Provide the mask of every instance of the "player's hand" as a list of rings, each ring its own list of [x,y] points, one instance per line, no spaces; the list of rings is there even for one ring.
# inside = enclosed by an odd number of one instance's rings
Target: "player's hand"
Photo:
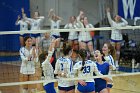
[[[28,61],[31,61],[32,60],[32,56],[30,54],[28,57]]]
[[[21,12],[24,13],[24,8],[21,8]]]
[[[53,12],[54,10],[55,9],[50,9],[50,12]]]
[[[80,15],[84,15],[84,12],[82,11],[80,11]]]
[[[86,86],[87,84],[85,81],[81,80],[79,80],[78,83],[80,83],[82,86]]]
[[[18,16],[18,20],[21,18],[19,14]]]
[[[110,8],[107,8],[106,11],[109,12],[110,12]]]
[[[63,72],[61,73],[61,77],[65,77],[66,79],[67,75],[67,74]]]

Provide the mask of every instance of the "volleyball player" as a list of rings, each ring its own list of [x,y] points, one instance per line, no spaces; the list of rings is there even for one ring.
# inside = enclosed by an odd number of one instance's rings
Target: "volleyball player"
[[[38,61],[38,57],[37,50],[35,47],[32,47],[32,38],[30,36],[26,36],[25,38],[24,36],[24,48],[23,46],[20,50],[20,56],[22,61],[20,69],[20,81],[24,82],[25,81],[29,81],[36,80],[37,77],[35,75],[35,65]],[[29,90],[29,93],[31,92],[34,93],[37,91],[36,88],[36,86],[34,85],[21,85],[21,93],[27,93]]]
[[[80,48],[79,53],[80,60],[83,60],[81,61],[79,61],[75,64],[73,70],[74,68],[74,72],[75,76],[77,73],[78,77],[91,77],[93,76],[93,72],[97,75],[102,75],[98,70],[98,69],[95,62],[92,61],[87,59],[87,50],[83,49],[81,49]],[[85,80],[78,80],[78,82],[77,93],[95,93],[95,86],[94,79],[87,79]],[[106,80],[109,78],[104,77],[106,78],[101,78]]]
[[[20,25],[20,31],[27,31],[28,29],[29,21],[26,20],[26,14],[24,13],[22,13],[22,20],[19,14],[18,17],[18,18],[15,24],[18,25]],[[24,41],[23,41],[25,36],[29,35],[27,34],[20,34],[19,40],[20,38],[20,43],[21,47],[24,46]]]
[[[72,74],[73,72],[73,62],[70,57],[72,53],[72,51],[71,47],[68,43],[64,42],[63,47],[63,54],[64,56],[59,58],[56,63],[55,69],[54,73],[57,74],[60,79],[60,80],[58,80],[58,85],[59,93],[75,93],[75,86],[74,81],[65,81],[61,80],[61,78],[69,78],[73,76]]]
[[[54,41],[53,39],[48,50],[48,56],[46,52],[45,54],[44,51],[40,57],[40,61],[44,62],[42,63],[42,67],[43,73],[45,77],[45,80],[49,80],[54,79],[54,71],[52,66],[50,62],[51,61],[51,57],[52,57],[54,51],[55,43],[57,39]],[[46,83],[46,82],[42,85],[44,85],[44,89],[46,92],[47,93],[56,93],[55,89],[54,88],[54,82],[52,82]]]
[[[62,20],[62,18],[56,15],[53,9],[50,9],[49,14],[48,13],[49,20],[51,24],[51,29],[59,29],[60,28],[60,24]],[[55,31],[56,32],[52,31],[51,32],[51,37],[54,39],[59,39],[56,44],[56,51],[57,49],[56,53],[57,53],[56,57],[59,58],[57,57],[61,54],[59,53],[60,51],[60,33]]]
[[[111,31],[111,41],[116,50],[116,67],[119,67],[118,63],[120,56],[120,52],[121,44],[123,37],[122,39],[122,34],[121,30],[117,29],[115,29]],[[127,21],[120,16],[118,15],[116,15],[113,21],[110,14],[110,10],[111,9],[107,8],[107,15],[109,23],[111,26],[112,27],[123,27],[127,25],[129,23]]]
[[[43,52],[47,52],[49,49],[50,43],[51,45],[51,40],[52,40],[50,36],[50,32],[46,32],[45,34],[44,32],[44,35],[40,41],[39,44],[40,50],[41,48],[41,54]]]
[[[79,40],[79,45],[80,49],[84,49],[82,48],[86,49],[87,46],[90,52],[90,54],[94,55],[93,54],[94,49],[93,51],[93,45],[91,36],[89,31],[83,30],[84,31],[80,31],[79,33],[78,42]],[[83,17],[84,13],[83,15],[83,12],[80,12],[79,16],[77,18],[78,24],[79,22],[79,27],[82,28],[93,28],[93,25],[88,23],[88,21],[87,17]]]
[[[44,35],[44,37],[40,40],[39,45],[39,49],[41,49],[41,53],[46,53],[49,49],[51,42],[52,39],[50,35],[50,32],[46,32]],[[52,57],[51,63],[53,67],[53,69],[55,69],[56,57],[55,52],[54,50]]]
[[[109,66],[110,64],[113,68],[109,70],[109,74],[112,74],[112,70],[116,70],[116,69],[113,56],[115,56],[115,50],[113,46],[112,46],[110,42],[105,42],[107,43],[104,43],[102,50],[104,56],[102,57],[106,60],[105,61],[109,63]],[[114,87],[113,86],[113,83],[111,82],[107,82],[107,87],[108,93],[110,93],[110,88]],[[109,78],[112,79],[112,77]]]
[[[94,59],[95,57],[97,67],[101,74],[106,75],[108,75],[110,67],[109,63],[103,61],[102,58],[103,55],[101,54],[99,50],[96,50],[94,55]],[[95,91],[99,93],[108,93],[107,86],[107,82],[111,82],[113,81],[108,78],[105,79],[107,80],[100,78],[96,78],[95,81]]]
[[[83,61],[80,61],[76,62],[76,63],[73,68],[74,69],[74,73],[78,75],[78,77],[88,77],[93,76],[93,72],[94,72],[98,75],[101,75],[99,71],[98,70],[96,65],[93,61],[85,59],[87,58],[87,51],[84,49],[80,49],[79,52],[80,59]],[[95,93],[95,86],[94,79],[87,79],[85,80],[78,80],[78,85],[76,93]]]
[[[78,50],[78,32],[74,31],[70,31],[69,34],[68,39],[74,50]],[[64,26],[65,29],[77,29],[77,25],[76,18],[75,16],[71,16],[69,20],[69,23]]]
[[[30,21],[31,29],[32,30],[36,30],[37,31],[41,30],[41,25],[45,17],[44,16],[40,16],[39,12],[35,11],[37,12],[34,12],[34,16],[35,17],[26,19]],[[37,44],[36,45],[37,48],[40,41],[40,36],[41,36],[39,32],[38,34],[34,34],[30,35],[33,37],[33,43]]]

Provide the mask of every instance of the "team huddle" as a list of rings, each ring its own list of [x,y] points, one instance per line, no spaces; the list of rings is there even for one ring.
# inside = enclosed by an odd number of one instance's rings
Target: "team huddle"
[[[44,54],[44,57],[41,57],[39,58],[42,62],[43,60],[42,67],[43,73],[45,77],[45,80],[49,80],[54,79],[54,75],[58,78],[64,78],[83,77],[88,77],[96,75],[106,75],[111,74],[111,70],[115,70],[115,66],[113,58],[111,55],[112,52],[113,54],[113,46],[109,43],[105,43],[102,49],[102,51],[96,50],[94,53],[94,59],[96,60],[91,60],[87,57],[88,53],[89,52],[85,49],[81,49],[78,51],[73,49],[67,42],[63,44],[63,47],[62,52],[63,56],[57,59],[55,66],[55,71],[53,68],[50,62],[53,54],[54,53],[57,40],[56,38],[56,40],[52,40],[48,51],[48,54]],[[27,74],[30,78],[31,75],[35,73],[35,67],[34,67],[37,61],[38,57],[37,57],[36,53],[36,49],[33,47],[31,47],[32,43],[32,38],[30,37],[25,37],[25,47],[21,48],[20,53],[22,60],[22,62],[21,71],[19,71],[25,75]],[[109,93],[105,91],[109,91],[107,89],[112,87],[112,80],[110,77],[106,77],[104,78],[92,79],[82,80],[78,80],[77,93],[85,93],[89,92],[90,93],[94,93],[95,91],[101,93]],[[64,81],[60,79],[58,82],[58,88],[60,93],[68,92],[69,93],[75,93],[75,81]],[[44,85],[44,89],[45,89],[47,93],[56,93],[54,87],[54,83],[52,82],[48,82],[50,83],[45,82]],[[73,59],[73,53],[77,54],[75,55]],[[31,48],[30,51],[27,49]]]
[[[68,41],[64,41],[60,48],[60,45],[61,37],[59,32],[57,32],[45,33],[45,38],[40,39],[40,34],[30,34],[32,35],[26,34],[20,35],[21,46],[23,46],[20,50],[20,54],[22,62],[20,70],[21,75],[20,76],[20,81],[35,80],[40,80],[38,76],[42,72],[38,73],[36,73],[36,71],[41,69],[35,65],[41,63],[41,67],[43,72],[44,79],[46,80],[50,80],[56,78],[58,78],[58,85],[59,93],[110,93],[110,89],[113,85],[113,81],[111,77],[107,77],[94,79],[88,79],[73,81],[74,80],[69,81],[61,80],[61,78],[71,78],[78,77],[80,78],[85,77],[89,77],[107,75],[112,73],[112,70],[116,70],[116,66],[114,62],[116,53],[119,55],[119,47],[120,43],[122,40],[122,36],[120,31],[118,30],[112,31],[111,38],[112,44],[109,42],[104,43],[104,44],[101,51],[99,50],[94,50],[93,45],[92,38],[89,31],[84,31],[84,30],[79,32],[79,33],[75,31],[71,31],[69,32]],[[93,25],[89,23],[87,17],[85,16],[83,11],[80,11],[80,13],[77,18],[74,16],[70,17],[70,22],[63,27],[69,29],[86,28],[93,28]],[[21,20],[18,19],[16,23],[23,27],[20,28],[26,27],[26,29],[21,29],[22,31],[24,30],[28,30],[27,25],[30,24],[31,26],[31,30],[40,30],[40,22],[45,18],[43,17],[39,17],[36,11],[35,15],[35,19],[33,19],[27,18],[25,14],[23,9],[23,19]],[[48,16],[50,19],[51,25],[51,29],[59,29],[60,27],[60,23],[63,19],[55,14],[53,9],[51,9]],[[119,16],[115,17],[115,21],[112,20],[110,16],[109,9],[107,11],[108,18],[111,25],[112,26],[125,26],[128,24],[124,19]],[[56,93],[54,86],[54,82],[44,82],[43,86],[46,93]],[[31,93],[35,93],[36,89],[35,85],[30,87],[26,85],[21,87],[21,93]],[[24,23],[27,23],[26,26],[21,25],[23,23],[20,21],[24,21]],[[117,48],[115,53],[115,45],[117,45],[118,51]],[[53,63],[54,59],[56,59],[56,60],[55,64]],[[119,59],[119,56],[116,56],[116,59]],[[39,26],[36,28],[32,26]],[[121,20],[122,22],[118,21]],[[59,52],[62,51],[62,53]],[[45,44],[43,43],[46,42]]]
[[[54,74],[52,70],[54,69],[47,69],[53,67],[51,66],[49,61],[51,56],[52,55],[54,50],[52,46],[54,46],[54,44],[52,44],[52,45],[48,53],[49,53],[47,57],[43,63],[42,64],[43,69],[45,77],[45,79],[51,78],[49,77],[56,75],[57,77],[58,78],[62,78],[85,77],[92,77],[95,75],[107,75],[110,73],[111,75],[111,71],[116,69],[115,67],[113,58],[110,53],[112,50],[108,48],[112,46],[111,45],[110,43],[105,43],[102,49],[103,54],[98,50],[95,51],[94,56],[95,60],[91,60],[87,58],[87,50],[83,49],[80,49],[80,50],[76,52],[77,53],[77,57],[76,60],[73,60],[72,55],[73,51],[75,53],[75,52],[68,44],[64,44],[63,51],[63,56],[57,59],[54,72]],[[78,82],[77,87],[76,93],[95,93],[95,91],[101,93],[108,93],[110,87],[111,89],[113,85],[112,82],[112,78],[108,77],[104,77],[106,78],[91,79],[81,80],[76,81]],[[75,81],[64,81],[60,79],[61,80],[58,80],[58,88],[60,93],[64,93],[66,92],[71,93],[75,93]],[[47,93],[56,93],[54,89],[54,87],[53,83],[49,83],[45,85],[44,84],[44,89],[45,89]],[[53,73],[50,76],[46,73],[48,73],[51,72]],[[51,67],[48,67],[49,66]]]

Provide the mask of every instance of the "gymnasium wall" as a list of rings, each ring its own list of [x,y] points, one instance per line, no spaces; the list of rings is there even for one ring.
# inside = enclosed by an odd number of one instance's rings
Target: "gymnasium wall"
[[[17,16],[20,15],[21,15],[21,7],[24,7],[25,8],[25,12],[29,18],[30,15],[29,6],[30,5],[28,0],[0,0],[0,13],[1,11],[0,16],[0,31],[12,31],[19,30],[19,27],[15,25],[16,19],[17,21]],[[6,52],[13,51],[18,51],[20,46],[19,45],[19,39],[18,35],[0,35],[0,51],[8,51]]]

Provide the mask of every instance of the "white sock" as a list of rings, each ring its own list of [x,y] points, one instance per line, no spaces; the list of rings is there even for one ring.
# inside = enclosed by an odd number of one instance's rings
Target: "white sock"
[[[115,64],[116,62],[116,67],[119,67],[118,62],[118,60],[116,60]]]

